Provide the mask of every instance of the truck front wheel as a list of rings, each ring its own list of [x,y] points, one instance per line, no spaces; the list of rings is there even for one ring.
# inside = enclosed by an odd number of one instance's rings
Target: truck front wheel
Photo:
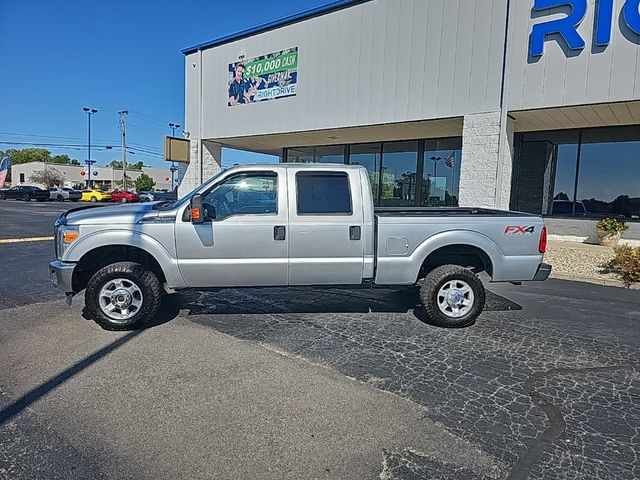
[[[460,328],[472,325],[484,309],[486,293],[484,286],[479,278],[469,269],[455,265],[443,265],[432,270],[423,280],[420,290],[420,300],[432,322],[438,326],[450,328]]]
[[[105,330],[128,330],[137,328],[155,316],[160,306],[162,299],[162,287],[156,275],[139,264],[131,262],[118,262],[106,266],[95,273],[88,283],[85,292],[85,303],[88,315]]]

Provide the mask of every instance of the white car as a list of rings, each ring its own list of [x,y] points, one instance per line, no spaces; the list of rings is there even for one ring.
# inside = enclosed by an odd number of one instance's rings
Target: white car
[[[54,200],[61,201],[70,200],[76,202],[80,200],[82,196],[82,193],[73,189],[65,187],[53,187],[48,190],[50,195],[50,200]]]

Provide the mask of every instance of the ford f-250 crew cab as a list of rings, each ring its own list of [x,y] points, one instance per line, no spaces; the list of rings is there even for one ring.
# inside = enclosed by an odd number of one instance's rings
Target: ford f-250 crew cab
[[[547,279],[551,268],[542,261],[546,245],[546,231],[541,217],[526,214],[473,208],[374,208],[369,175],[365,167],[345,165],[281,164],[239,166],[224,170],[186,196],[174,202],[162,202],[84,209],[73,209],[61,215],[55,225],[56,260],[49,265],[52,283],[66,293],[69,304],[73,295],[85,289],[85,309],[102,328],[121,330],[135,327],[157,314],[163,293],[189,289],[283,286],[420,286],[420,300],[434,324],[459,327],[472,324],[484,308],[485,290],[478,274],[485,271],[493,282],[516,282]]]

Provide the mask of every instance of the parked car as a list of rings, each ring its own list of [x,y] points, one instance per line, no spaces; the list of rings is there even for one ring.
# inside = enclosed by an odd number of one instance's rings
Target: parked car
[[[160,191],[144,191],[142,192],[138,192],[139,197],[141,202],[156,201],[177,201],[177,196],[174,192]]]
[[[29,201],[34,199],[38,201],[45,201],[49,200],[50,196],[49,192],[38,187],[32,186],[24,186],[15,186],[9,189],[0,190],[0,200],[11,199]]]
[[[82,192],[75,190],[71,188],[63,187],[54,187],[49,189],[50,196],[50,200],[64,201],[68,200],[76,202],[80,200],[82,196]]]
[[[89,189],[81,191],[82,195],[81,200],[84,201],[89,201],[93,203],[100,201],[111,201],[111,196],[109,193],[94,189]]]
[[[111,194],[111,200],[115,202],[126,203],[139,202],[140,198],[137,193],[126,191],[112,191]]]
[[[135,328],[158,313],[164,290],[285,286],[291,287],[344,285],[361,286],[419,286],[419,300],[435,325],[460,328],[472,324],[484,309],[485,289],[477,274],[485,272],[493,282],[545,281],[552,269],[542,261],[546,246],[546,230],[541,216],[476,208],[374,208],[368,171],[361,165],[294,164],[248,165],[225,169],[185,197],[173,203],[152,203],[95,209],[73,209],[62,214],[54,225],[57,260],[50,263],[51,282],[66,294],[68,303],[76,293],[85,290],[86,313],[104,328],[118,330]]]

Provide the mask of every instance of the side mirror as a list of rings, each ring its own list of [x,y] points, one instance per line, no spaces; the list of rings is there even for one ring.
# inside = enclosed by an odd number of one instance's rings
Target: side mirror
[[[192,197],[190,202],[191,222],[194,224],[200,224],[204,222],[205,218],[205,212],[202,195],[197,194]]]

